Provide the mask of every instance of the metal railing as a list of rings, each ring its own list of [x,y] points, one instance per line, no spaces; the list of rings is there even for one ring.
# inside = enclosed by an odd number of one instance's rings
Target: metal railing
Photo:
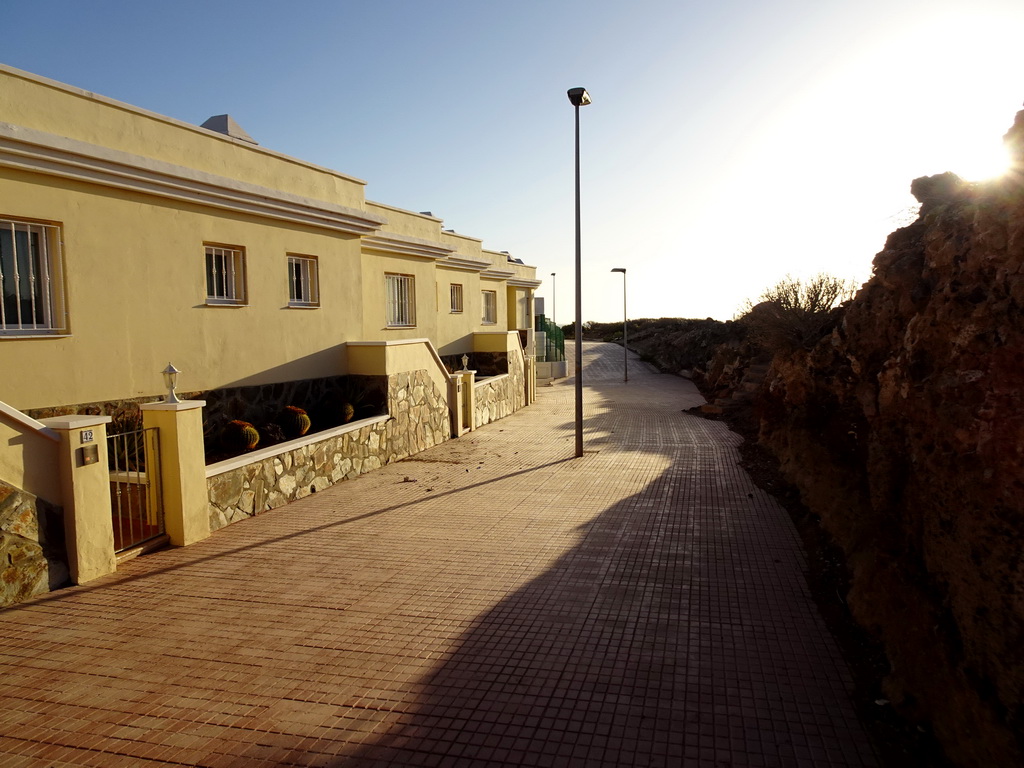
[[[565,360],[565,340],[563,331],[555,324],[546,319],[544,321],[544,329],[546,336],[545,360],[549,362],[559,362]]]
[[[108,435],[108,458],[111,495],[112,517],[116,552],[127,550],[163,535],[165,531],[159,483],[159,431],[156,427]]]

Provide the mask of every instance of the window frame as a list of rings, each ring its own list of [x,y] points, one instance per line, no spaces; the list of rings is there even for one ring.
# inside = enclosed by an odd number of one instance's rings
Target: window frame
[[[287,256],[289,297],[288,306],[295,308],[320,308],[319,273],[318,256],[289,253]]]
[[[64,279],[62,227],[60,223],[2,215],[0,219],[0,338],[65,335],[68,331],[67,302]],[[9,235],[9,248],[4,259],[3,234]],[[5,289],[13,289],[9,299]],[[28,295],[23,297],[22,291],[26,287]],[[27,258],[21,248],[27,248]],[[24,238],[19,238],[18,233],[24,233]]]
[[[481,323],[485,325],[492,325],[497,324],[497,290],[481,290],[481,300],[482,304],[481,313]]]
[[[212,306],[244,306],[248,305],[247,280],[247,263],[246,252],[243,246],[214,243],[204,243],[206,287],[206,304]],[[217,263],[212,260],[222,258],[221,275],[216,270]],[[230,264],[223,260],[230,257]],[[218,279],[223,285],[217,285]],[[218,294],[218,287],[223,289]]]
[[[385,323],[387,328],[411,328],[416,326],[416,300],[415,275],[402,273],[385,273]]]
[[[459,283],[450,283],[450,313],[455,314],[464,312],[464,292],[463,285]]]

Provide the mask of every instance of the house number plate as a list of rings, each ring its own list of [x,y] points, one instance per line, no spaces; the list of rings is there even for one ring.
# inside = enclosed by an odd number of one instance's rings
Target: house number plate
[[[81,443],[88,443],[94,440],[94,430],[82,430],[81,435]]]

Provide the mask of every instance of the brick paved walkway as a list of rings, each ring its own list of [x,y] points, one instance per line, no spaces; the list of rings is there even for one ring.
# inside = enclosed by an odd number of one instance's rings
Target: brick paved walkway
[[[204,543],[139,558],[98,584],[61,591],[0,615],[0,765],[403,766],[875,766],[877,761],[850,703],[850,676],[803,583],[800,545],[786,514],[737,467],[736,437],[719,424],[681,412],[702,400],[689,382],[652,372],[634,360],[629,385],[621,384],[621,348],[589,343],[585,350],[586,456],[573,460],[573,381],[541,389],[536,405],[455,441],[219,532]]]

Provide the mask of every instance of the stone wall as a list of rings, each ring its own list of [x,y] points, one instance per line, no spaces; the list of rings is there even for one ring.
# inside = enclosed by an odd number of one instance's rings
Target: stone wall
[[[525,371],[522,356],[517,354],[508,355],[501,353],[505,358],[508,371],[508,375],[501,375],[475,384],[474,426],[479,427],[510,415],[525,406]]]
[[[63,526],[63,509],[0,481],[0,607],[8,606],[59,587],[69,581]]]
[[[388,416],[369,419],[254,453],[252,463],[218,473],[216,464],[208,467],[208,481],[211,531],[237,521],[283,505],[339,482],[405,458],[449,439],[451,435],[447,394],[440,392],[425,370],[391,375],[387,382]]]

